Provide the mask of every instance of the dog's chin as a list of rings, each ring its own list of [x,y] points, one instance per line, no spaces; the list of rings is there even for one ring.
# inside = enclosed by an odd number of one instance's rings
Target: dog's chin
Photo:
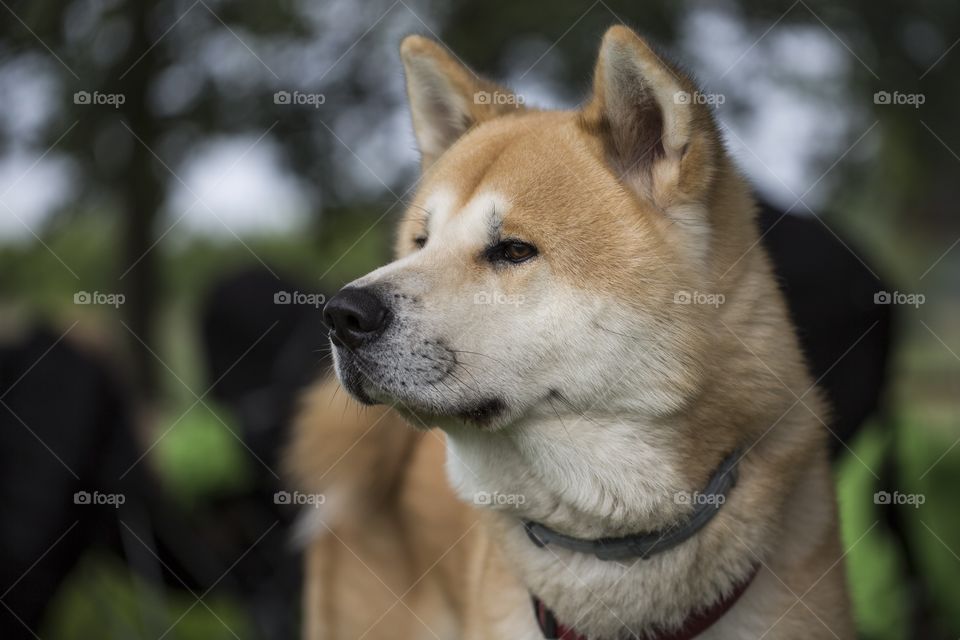
[[[438,398],[427,393],[421,393],[415,384],[408,384],[403,388],[394,389],[372,378],[358,366],[350,355],[335,352],[335,372],[344,389],[359,403],[369,406],[381,404],[391,406],[416,429],[451,428],[466,426],[488,430],[494,430],[503,426],[508,422],[510,413],[507,403],[495,394],[488,397],[466,399],[462,398],[450,399]]]
[[[403,393],[384,388],[372,381],[359,370],[344,363],[338,363],[336,370],[337,377],[346,391],[361,404],[369,406],[381,404],[391,406],[414,427],[419,429],[443,428],[467,425],[477,428],[493,430],[503,425],[508,414],[507,405],[502,399],[494,397],[447,405],[439,404],[434,400],[424,400],[417,397],[415,388],[407,390]]]
[[[395,409],[411,424],[417,428],[435,428],[447,429],[465,426],[487,430],[495,430],[503,425],[507,411],[504,402],[496,397],[486,400],[456,407],[442,408],[431,407],[427,408],[419,407],[414,403],[401,401],[396,404]]]

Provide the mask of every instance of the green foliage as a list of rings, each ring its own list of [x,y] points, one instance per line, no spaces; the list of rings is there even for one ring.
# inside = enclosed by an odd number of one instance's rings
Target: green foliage
[[[241,441],[237,426],[218,414],[217,410],[201,404],[166,417],[160,428],[156,447],[152,454],[154,464],[174,495],[189,506],[197,504],[205,498],[215,497],[241,489],[251,478],[250,465],[258,463],[250,457]]]
[[[228,640],[251,636],[252,624],[246,612],[237,604],[213,595],[203,600],[207,606],[198,603],[187,592],[165,592],[134,576],[115,559],[92,553],[83,559],[61,590],[52,605],[42,637],[57,640],[89,640],[93,638],[156,638],[166,633],[170,638],[203,638],[209,640]]]

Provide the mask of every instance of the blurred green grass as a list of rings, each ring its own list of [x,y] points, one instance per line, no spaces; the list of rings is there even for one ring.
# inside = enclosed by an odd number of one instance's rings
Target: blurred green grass
[[[200,605],[187,591],[164,591],[130,574],[119,559],[93,553],[87,556],[73,572],[53,603],[42,637],[60,640],[89,640],[93,638],[155,638],[163,636],[173,638],[202,638],[210,640],[226,640],[238,637],[250,637],[251,623],[241,604],[213,594]]]
[[[945,454],[958,436],[955,406],[950,387],[941,382],[960,371],[959,362],[915,322],[906,323],[893,367],[890,409],[886,424],[875,421],[865,426],[836,470],[844,544],[851,548],[846,559],[858,622],[865,637],[893,640],[906,637],[908,589],[901,579],[901,559],[879,520],[873,497],[886,450],[892,446],[904,491],[924,493],[926,501],[909,520],[910,533],[932,591],[953,628],[960,628],[960,583],[955,579],[960,560],[950,546],[960,538],[960,513],[955,508],[954,488],[960,485],[960,447]],[[159,354],[178,377],[161,370],[164,392],[157,425],[175,425],[152,453],[152,462],[175,497],[189,506],[243,485],[251,478],[249,457],[231,432],[230,416],[211,403],[191,407],[195,399],[184,383],[200,395],[209,385],[199,357],[197,311],[203,292],[217,276],[237,266],[257,264],[254,254],[278,270],[299,276],[306,285],[331,290],[382,261],[389,253],[391,220],[374,225],[384,208],[368,207],[335,217],[338,226],[296,236],[245,238],[248,248],[229,240],[173,238],[155,249],[160,282]],[[47,248],[35,242],[0,246],[0,286],[8,295],[0,307],[0,321],[8,325],[41,319],[62,327],[79,319],[79,333],[104,336],[123,361],[125,331],[113,308],[73,305],[73,295],[77,290],[120,291],[117,275],[125,269],[110,241],[118,231],[104,218],[87,216],[60,221],[43,235]],[[92,554],[85,559],[57,598],[44,638],[56,640],[97,637],[137,637],[143,629],[168,626],[193,604],[188,593],[161,593],[130,575],[119,560]],[[216,597],[206,607],[193,607],[176,625],[183,637],[226,638],[234,631],[245,638],[254,633],[240,603]],[[941,336],[952,345],[960,335]]]

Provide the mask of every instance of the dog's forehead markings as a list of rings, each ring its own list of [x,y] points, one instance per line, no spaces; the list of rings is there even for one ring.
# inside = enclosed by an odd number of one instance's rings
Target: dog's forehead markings
[[[425,199],[424,208],[429,212],[428,231],[431,235],[436,234],[443,226],[452,214],[456,199],[454,190],[448,187],[439,187]]]
[[[503,216],[509,209],[509,202],[501,193],[487,191],[478,194],[473,197],[464,205],[448,216],[445,226],[439,231],[449,239],[475,244],[479,242],[485,243],[495,241],[499,235],[502,224]]]

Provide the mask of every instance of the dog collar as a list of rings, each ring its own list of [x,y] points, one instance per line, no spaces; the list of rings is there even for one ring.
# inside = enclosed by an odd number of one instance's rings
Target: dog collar
[[[638,557],[645,559],[668,550],[682,543],[700,531],[716,514],[725,502],[727,493],[735,485],[737,478],[737,467],[742,452],[737,449],[724,458],[709,480],[703,492],[690,496],[691,501],[695,503],[694,511],[687,519],[663,531],[595,539],[582,539],[559,533],[537,522],[525,521],[524,526],[528,536],[535,545],[542,548],[549,544],[577,552],[592,554],[601,560],[624,560]]]
[[[623,637],[628,640],[691,640],[709,628],[734,606],[752,582],[759,569],[759,565],[755,565],[750,574],[725,597],[721,598],[707,608],[690,614],[679,629],[669,631],[652,633],[645,635],[628,631]],[[544,638],[562,640],[589,640],[586,636],[571,628],[558,623],[554,613],[548,608],[536,596],[532,596],[533,606],[537,621]]]

